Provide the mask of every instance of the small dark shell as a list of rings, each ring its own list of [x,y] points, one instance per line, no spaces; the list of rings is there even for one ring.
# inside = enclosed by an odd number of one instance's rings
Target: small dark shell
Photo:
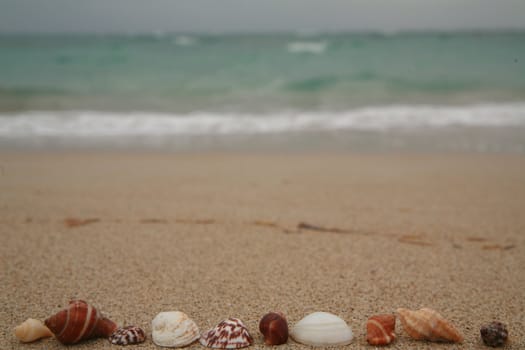
[[[109,337],[109,341],[113,344],[120,345],[136,344],[144,342],[146,337],[145,332],[141,328],[134,326],[126,326],[128,327],[123,327],[116,329],[114,333]]]
[[[259,328],[264,337],[266,345],[278,345],[286,343],[288,338],[288,325],[285,317],[281,313],[271,312],[263,316],[259,324]]]
[[[507,340],[508,336],[508,332],[505,325],[503,323],[494,321],[486,325],[481,327],[480,332],[483,341],[487,346],[496,347],[503,346]]]

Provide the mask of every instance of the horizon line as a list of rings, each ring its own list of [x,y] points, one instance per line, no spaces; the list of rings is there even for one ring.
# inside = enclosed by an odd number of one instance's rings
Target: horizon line
[[[322,30],[252,30],[239,31],[235,30],[213,31],[190,31],[168,30],[135,31],[30,31],[0,31],[0,36],[154,36],[159,37],[177,35],[204,36],[223,36],[233,35],[237,36],[248,35],[283,35],[312,36],[317,36],[325,34],[333,35],[356,34],[367,35],[365,34],[391,36],[407,34],[454,34],[456,33],[475,34],[521,33],[525,32],[525,27],[503,27],[501,28],[461,28],[439,29],[432,28],[426,29],[402,29],[398,30],[360,29]]]

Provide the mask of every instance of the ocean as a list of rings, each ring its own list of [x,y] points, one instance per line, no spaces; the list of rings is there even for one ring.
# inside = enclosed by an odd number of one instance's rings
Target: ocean
[[[525,32],[445,32],[441,33],[385,33],[210,34],[206,35],[159,33],[147,35],[0,35],[0,149],[23,148],[74,148],[190,150],[356,150],[412,150],[525,153]]]

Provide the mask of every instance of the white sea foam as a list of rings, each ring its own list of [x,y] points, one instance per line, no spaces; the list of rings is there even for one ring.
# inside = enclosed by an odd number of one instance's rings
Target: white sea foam
[[[300,53],[323,54],[328,44],[324,41],[296,41],[288,43],[287,48],[288,52],[293,53]]]
[[[189,114],[167,114],[143,112],[122,113],[91,111],[38,111],[0,114],[0,138],[63,137],[77,137],[86,138],[132,136],[209,135],[254,134],[341,130],[353,130],[384,131],[392,129],[414,130],[451,127],[502,127],[525,126],[525,103],[491,104],[467,106],[412,106],[402,105],[360,108],[341,112],[311,112],[287,111],[269,114],[222,114],[207,112],[197,112]]]

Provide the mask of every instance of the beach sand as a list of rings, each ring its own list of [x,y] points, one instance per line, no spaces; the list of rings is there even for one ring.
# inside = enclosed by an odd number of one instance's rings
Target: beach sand
[[[87,300],[120,325],[134,324],[144,328],[149,336],[139,349],[157,349],[151,340],[151,320],[159,311],[180,310],[192,317],[203,331],[230,316],[242,318],[255,338],[255,348],[264,348],[258,329],[258,321],[267,311],[282,310],[291,325],[312,311],[326,311],[341,316],[352,327],[356,338],[346,349],[372,348],[365,341],[365,321],[373,314],[394,312],[398,308],[434,307],[466,336],[463,345],[440,344],[409,340],[398,321],[397,338],[391,349],[484,349],[479,336],[480,325],[497,319],[508,325],[511,340],[506,349],[525,349],[525,157],[508,155],[248,154],[54,153],[4,153],[0,155],[0,219],[2,243],[0,247],[0,349],[60,349],[65,348],[53,338],[21,345],[13,335],[13,327],[30,317],[42,320],[63,308],[72,297]],[[75,349],[117,349],[103,338],[80,343]],[[290,340],[284,348],[307,348]]]

